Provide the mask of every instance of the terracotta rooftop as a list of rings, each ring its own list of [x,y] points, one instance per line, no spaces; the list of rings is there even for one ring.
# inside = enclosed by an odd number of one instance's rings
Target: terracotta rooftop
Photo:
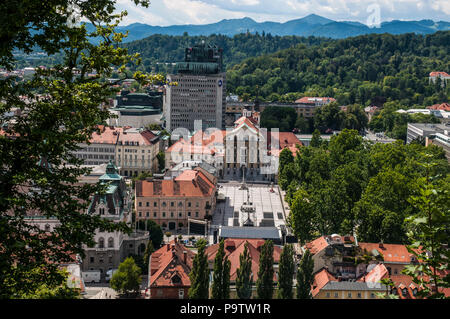
[[[427,107],[427,109],[436,110],[441,110],[445,111],[450,112],[450,104],[448,103],[443,103],[441,104],[437,104],[430,106]]]
[[[116,144],[118,140],[119,136],[123,129],[122,128],[112,127],[102,125],[98,125],[99,133],[95,132],[92,135],[91,140],[90,138],[90,143],[103,144]]]
[[[358,280],[358,281],[365,282],[379,283],[380,281],[388,276],[389,276],[388,270],[384,264],[380,263],[381,264],[378,264],[370,271],[365,275],[359,279]]]
[[[436,72],[430,72],[430,75],[428,76],[433,77],[441,76],[444,77],[450,77],[450,75],[445,72],[438,72],[434,71]]]
[[[110,126],[98,125],[99,133],[95,132],[93,133],[89,143],[106,144],[116,144],[121,141],[123,145],[126,142],[137,142],[141,145],[151,145],[157,141],[157,136],[150,131],[146,130],[141,131],[139,130],[131,129],[131,127],[116,127]]]
[[[313,297],[317,295],[320,291],[328,282],[332,281],[336,281],[338,280],[325,269],[320,270],[322,271],[317,272],[314,276],[314,280],[311,293]]]
[[[327,247],[329,245],[324,235],[306,244],[305,246],[313,255],[321,251]]]
[[[186,140],[182,138],[167,149],[167,152],[198,154],[219,154],[220,151],[219,146],[223,148],[225,143],[225,138],[228,133],[226,130],[216,130],[212,132],[197,131],[193,136]],[[287,147],[292,151],[294,156],[296,155],[296,145],[302,145],[302,143],[293,132],[273,132],[267,131],[267,150],[273,152],[273,155],[278,155],[280,150]],[[249,118],[244,116],[235,121],[235,130],[245,125],[258,133],[260,131],[259,127]],[[271,143],[273,139],[274,143],[278,143],[278,147],[272,148]]]
[[[156,287],[185,286],[190,286],[189,274],[192,267],[193,259],[195,255],[193,252],[177,241],[173,240],[168,244],[164,245],[151,255],[150,272],[150,276],[149,287]]]
[[[407,264],[411,263],[411,258],[412,254],[408,252],[408,251],[405,245],[397,244],[391,244],[369,243],[362,243],[358,243],[361,248],[366,250],[369,252],[376,250],[383,255],[385,262],[390,263],[403,263]]]
[[[136,181],[136,197],[152,197],[159,196],[163,197],[180,196],[198,197],[211,196],[215,191],[215,186],[211,180],[206,175],[206,174],[199,170],[186,170],[173,180],[152,180]]]

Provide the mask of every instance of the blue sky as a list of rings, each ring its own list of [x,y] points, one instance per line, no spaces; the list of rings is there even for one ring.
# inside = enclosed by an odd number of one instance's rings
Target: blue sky
[[[178,24],[200,24],[213,23],[225,19],[250,17],[259,22],[266,21],[273,21],[282,22],[303,17],[312,13],[320,15],[330,19],[341,21],[357,21],[365,23],[373,11],[373,3],[379,8],[381,21],[400,20],[417,20],[426,19],[450,21],[450,0],[152,0],[149,8],[136,7],[132,0],[118,0],[117,9],[122,10],[127,10],[128,16],[122,21],[121,25],[126,25],[137,22],[153,25],[164,26]]]

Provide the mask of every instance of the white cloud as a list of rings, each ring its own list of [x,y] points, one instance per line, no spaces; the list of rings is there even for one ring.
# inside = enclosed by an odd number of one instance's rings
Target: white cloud
[[[340,21],[345,20],[353,20],[365,23],[369,15],[367,11],[368,6],[374,3],[379,4],[381,11],[381,21],[387,21],[395,19],[402,20],[418,20],[422,19],[443,20],[450,21],[450,0],[444,0],[152,0],[149,8],[136,7],[132,0],[118,0],[118,10],[128,10],[128,16],[123,20],[122,25],[138,22],[147,24],[164,26],[176,24],[200,24],[213,23],[225,19],[241,18],[248,16],[257,21],[274,21],[283,22],[288,20],[300,18],[313,13],[331,19]]]

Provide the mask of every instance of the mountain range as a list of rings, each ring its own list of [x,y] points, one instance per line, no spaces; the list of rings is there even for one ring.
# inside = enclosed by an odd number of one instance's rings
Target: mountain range
[[[124,39],[124,43],[145,38],[153,34],[176,35],[182,35],[186,33],[191,36],[218,34],[232,36],[236,34],[248,32],[252,33],[256,32],[282,36],[290,35],[305,36],[327,37],[336,39],[372,33],[380,33],[401,34],[405,33],[430,34],[439,31],[443,31],[450,30],[450,22],[442,21],[435,22],[431,20],[409,21],[405,21],[395,20],[381,23],[380,27],[375,27],[371,28],[364,24],[358,22],[346,21],[335,21],[314,14],[299,19],[291,20],[283,23],[273,22],[257,22],[250,18],[234,19],[228,19],[222,20],[216,23],[201,25],[191,25],[153,26],[146,24],[138,23],[134,23],[127,26],[119,26],[115,29],[120,32],[129,32],[128,37]],[[93,28],[91,25],[87,24],[88,29]]]

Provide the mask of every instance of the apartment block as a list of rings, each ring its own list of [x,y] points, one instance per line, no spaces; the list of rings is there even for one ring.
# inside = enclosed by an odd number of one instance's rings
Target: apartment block
[[[169,82],[176,82],[178,85],[168,85],[164,99],[164,109],[166,125],[167,129],[172,131],[178,128],[185,128],[192,132],[195,129],[218,128],[223,128],[225,123],[226,91],[226,74],[221,71],[222,67],[222,50],[214,46],[201,44],[191,48],[187,48],[185,54],[185,61],[177,63],[177,74],[171,74],[166,77]],[[194,120],[202,120],[202,126],[198,128],[194,125]]]

